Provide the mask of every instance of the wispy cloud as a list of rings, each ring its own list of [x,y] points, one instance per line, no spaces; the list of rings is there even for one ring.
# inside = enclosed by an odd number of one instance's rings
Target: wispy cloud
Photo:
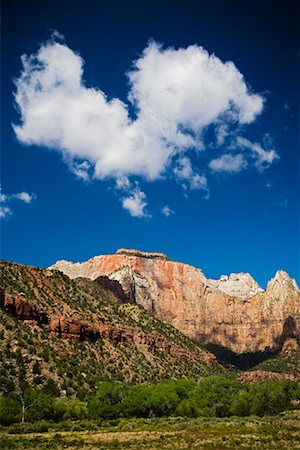
[[[13,213],[11,206],[9,205],[11,201],[17,200],[28,204],[32,202],[32,201],[36,199],[36,195],[32,193],[31,194],[27,192],[23,191],[19,193],[15,194],[6,194],[2,193],[2,189],[0,186],[0,218],[9,218]]]
[[[279,159],[278,153],[273,149],[267,150],[263,149],[261,145],[257,143],[254,143],[242,137],[237,137],[237,144],[242,148],[248,149],[251,151],[251,155],[254,160],[254,164],[258,171],[262,172],[266,169],[277,159]]]
[[[161,213],[166,217],[168,217],[172,215],[173,213],[174,215],[174,211],[167,205],[166,205],[162,208]]]
[[[11,210],[8,206],[2,205],[0,207],[0,218],[8,218],[11,214],[12,216],[12,212]]]
[[[209,166],[213,172],[218,172],[237,173],[247,168],[248,164],[243,155],[241,154],[232,155],[228,154],[225,154],[217,158],[210,161]]]
[[[274,206],[284,209],[287,209],[289,203],[287,198],[283,198],[279,199],[280,200],[274,202]]]
[[[201,189],[207,192],[207,179],[205,175],[201,175],[195,172],[192,166],[191,160],[187,157],[182,157],[176,162],[176,166],[174,168],[174,173],[177,180],[181,183],[183,182],[185,187],[189,187],[192,190],[196,190]]]
[[[231,61],[223,63],[216,55],[211,55],[202,47],[195,45],[184,48],[164,48],[154,41],[150,42],[141,55],[134,63],[128,75],[130,85],[127,104],[117,98],[109,99],[100,88],[89,88],[83,81],[83,59],[62,41],[62,36],[56,32],[49,41],[42,45],[36,54],[21,57],[23,69],[16,83],[15,99],[20,115],[20,125],[13,125],[18,140],[26,144],[35,144],[60,151],[64,159],[75,175],[83,180],[112,178],[116,180],[116,190],[120,182],[135,177],[142,177],[148,181],[175,176],[185,189],[202,190],[208,195],[207,178],[203,172],[208,167],[194,167],[185,152],[204,150],[203,131],[210,126],[214,126],[217,134],[216,142],[222,152],[222,146],[231,129],[252,123],[263,110],[264,98],[249,89],[243,76]],[[271,164],[276,157],[255,144],[241,138],[240,147],[251,149],[256,156],[256,166],[259,171]],[[135,191],[122,201],[123,206],[136,217],[143,217],[145,198]],[[240,160],[234,155],[230,161],[221,155],[219,160],[233,168],[227,172],[235,172]],[[135,113],[134,119],[129,115],[128,107],[130,101]],[[136,210],[129,205],[139,205]]]

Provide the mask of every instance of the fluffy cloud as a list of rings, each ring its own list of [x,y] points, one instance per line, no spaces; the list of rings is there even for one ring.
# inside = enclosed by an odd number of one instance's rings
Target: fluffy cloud
[[[1,204],[0,209],[0,218],[8,218],[11,214],[12,216],[12,212],[11,209],[7,206],[3,205],[3,207]]]
[[[128,177],[142,177],[149,181],[172,175],[181,182],[185,189],[202,189],[207,196],[207,180],[202,169],[194,168],[184,152],[194,150],[204,150],[203,131],[209,126],[215,126],[217,135],[217,144],[222,145],[229,132],[229,126],[238,127],[253,122],[262,111],[264,100],[261,96],[250,91],[243,76],[232,62],[222,62],[216,55],[209,55],[205,49],[197,45],[176,49],[172,48],[164,49],[155,42],[149,43],[128,74],[130,85],[128,101],[132,103],[135,113],[134,119],[129,115],[128,106],[117,98],[109,99],[100,88],[88,88],[83,81],[83,59],[65,44],[57,41],[57,32],[50,41],[41,46],[37,53],[30,56],[22,55],[23,70],[16,82],[15,100],[20,114],[20,125],[13,125],[17,138],[23,143],[44,146],[59,151],[74,174],[83,180],[115,178],[117,190],[124,180],[128,180],[128,195],[121,203],[134,217],[143,217],[145,205],[145,194],[133,187]],[[261,160],[268,157],[253,149]],[[264,160],[263,165],[269,164],[271,157],[268,161]],[[240,142],[240,146],[248,147]],[[258,170],[262,167],[257,163]]]
[[[127,197],[123,198],[122,203],[123,208],[127,210],[133,218],[134,217],[145,217],[149,216],[145,213],[145,209],[147,205],[145,193],[140,190],[138,186],[136,186],[131,192],[131,194]]]
[[[263,109],[263,97],[250,93],[242,75],[231,61],[224,63],[214,55],[209,55],[207,51],[201,47],[196,45],[176,50],[172,48],[164,50],[157,43],[153,42],[144,51],[142,57],[135,62],[135,69],[128,75],[132,86],[129,97],[139,109],[141,116],[153,117],[163,136],[169,141],[180,147],[185,145],[190,146],[192,141],[190,133],[197,135],[206,126],[216,122],[221,115],[230,112],[233,119],[243,124],[252,122]]]
[[[13,195],[13,197],[26,203],[30,203],[36,198],[35,194],[30,194],[24,191]]]
[[[3,195],[2,190],[0,186],[0,218],[7,218],[13,214],[11,207],[7,204],[14,200],[18,200],[28,204],[32,202],[32,201],[37,198],[35,194],[28,194],[30,193],[24,191],[16,194],[12,194],[8,195],[4,193]]]
[[[247,168],[248,163],[247,162],[242,154],[233,155],[227,154],[225,154],[217,158],[210,161],[209,166],[214,172],[220,172],[235,173],[239,172],[244,169]]]

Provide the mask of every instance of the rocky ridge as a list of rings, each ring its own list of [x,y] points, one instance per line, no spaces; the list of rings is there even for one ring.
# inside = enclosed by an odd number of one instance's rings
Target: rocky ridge
[[[0,373],[0,390],[5,392],[15,390],[21,381],[32,387],[42,387],[49,382],[54,383],[62,393],[66,391],[68,395],[73,395],[82,390],[86,393],[91,392],[99,382],[108,380],[134,382],[152,382],[169,377],[199,379],[201,376],[222,371],[214,356],[187,338],[169,324],[156,319],[137,304],[128,303],[122,288],[117,281],[102,277],[97,281],[81,278],[73,281],[63,273],[5,262],[1,262],[0,335],[0,358],[3,363]]]
[[[50,334],[64,339],[77,339],[81,341],[95,341],[100,338],[109,340],[115,343],[126,342],[145,347],[149,352],[165,352],[177,358],[189,361],[195,361],[196,357],[200,357],[205,363],[212,364],[216,363],[216,358],[208,352],[198,349],[196,353],[190,351],[172,343],[164,337],[157,334],[149,333],[144,333],[128,326],[124,326],[119,323],[113,324],[109,323],[102,317],[93,314],[93,321],[81,320],[78,316],[78,311],[66,308],[65,314],[53,313],[49,312],[43,307],[39,308],[36,304],[22,296],[7,294],[2,291],[0,306],[4,311],[33,326],[48,325]]]
[[[94,280],[100,276],[105,276],[120,283],[129,301],[139,304],[157,317],[168,321],[187,336],[200,342],[217,344],[237,352],[279,351],[287,339],[294,339],[300,343],[300,294],[296,283],[285,271],[278,271],[273,279],[269,282],[266,291],[262,290],[249,274],[232,274],[228,277],[223,276],[218,280],[207,279],[201,270],[189,265],[168,260],[165,255],[122,249],[115,254],[99,256],[82,263],[73,263],[65,261],[59,261],[49,268],[60,270],[71,278],[84,277]]]

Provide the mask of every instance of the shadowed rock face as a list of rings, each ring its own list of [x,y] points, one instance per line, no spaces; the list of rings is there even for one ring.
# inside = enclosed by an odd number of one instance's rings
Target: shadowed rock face
[[[169,261],[165,255],[157,253],[153,254],[131,250],[122,249],[116,254],[96,257],[82,263],[73,263],[59,260],[51,269],[59,269],[71,278],[84,277],[94,280],[100,276],[106,276],[112,280],[118,281],[129,301],[137,303],[156,316],[170,321],[175,327],[191,338],[202,342],[218,344],[238,353],[253,351],[277,351],[289,337],[300,341],[300,293],[295,281],[285,271],[278,271],[273,279],[268,284],[266,291],[262,290],[249,274],[233,274],[228,277],[222,276],[220,280],[208,280],[201,270],[185,264]]]

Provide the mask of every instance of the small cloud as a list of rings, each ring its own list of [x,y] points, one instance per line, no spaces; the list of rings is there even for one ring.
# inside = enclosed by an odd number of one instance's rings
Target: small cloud
[[[1,205],[0,208],[0,218],[8,218],[11,214],[12,216],[12,212],[11,209],[7,206]]]
[[[26,192],[19,192],[21,193],[14,194],[13,197],[28,204],[32,202],[36,197],[34,194],[30,194]]]
[[[162,208],[161,212],[165,217],[169,217],[170,215],[174,214],[174,211],[167,205],[166,205]]]
[[[261,172],[270,167],[275,160],[280,158],[276,151],[274,149],[266,150],[262,148],[260,144],[251,142],[247,139],[242,137],[237,137],[237,144],[242,148],[250,149],[251,153],[250,157],[254,160],[254,164],[258,171]]]
[[[50,41],[52,42],[59,41],[63,43],[65,43],[65,39],[64,35],[59,32],[60,31],[54,30],[52,32]]]
[[[217,127],[216,132],[217,142],[218,146],[219,146],[223,145],[226,138],[229,134],[228,126],[226,124],[222,124],[222,123]]]
[[[127,210],[132,217],[145,217],[149,216],[144,211],[147,205],[146,198],[146,194],[142,191],[140,189],[138,185],[136,185],[136,187],[132,190],[130,195],[127,197],[123,198],[122,203],[122,207]]]
[[[235,155],[225,154],[218,158],[214,159],[210,161],[209,166],[213,172],[237,173],[247,168],[248,164],[243,155],[239,154]]]
[[[85,182],[89,181],[91,176],[90,173],[91,165],[88,161],[78,162],[70,159],[66,162],[69,168],[77,177]]]
[[[8,203],[15,200],[18,200],[28,204],[32,202],[35,198],[36,200],[36,195],[32,193],[33,194],[29,194],[28,192],[23,191],[19,193],[15,194],[4,194],[3,195],[2,190],[0,186],[0,218],[7,218],[13,214],[12,210],[10,206],[8,206]]]
[[[177,180],[179,182],[182,184],[184,189],[190,188],[192,190],[197,190],[201,189],[207,191],[208,191],[207,184],[207,179],[205,175],[200,175],[194,171],[190,159],[187,157],[181,157],[177,162],[176,166],[174,169],[174,173]]]

